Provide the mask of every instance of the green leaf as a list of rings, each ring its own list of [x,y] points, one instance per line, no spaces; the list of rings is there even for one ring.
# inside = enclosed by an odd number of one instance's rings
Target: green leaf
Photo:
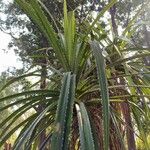
[[[25,120],[20,123],[8,132],[9,133],[0,138],[0,147],[8,140],[13,133],[15,133],[16,130],[17,132],[17,130],[28,122],[29,126],[33,120],[37,115],[38,114],[35,114],[31,116]]]
[[[136,54],[130,57],[122,59],[117,60],[112,64],[109,66],[116,66],[121,64],[122,63],[126,63],[127,61],[131,61],[131,60],[139,58],[143,58],[147,56],[150,56],[150,53],[144,53],[142,54]]]
[[[10,85],[26,77],[35,76],[40,76],[40,74],[33,74],[38,71],[34,71],[34,72],[22,75],[14,78],[8,81],[0,90],[0,92],[1,92]]]
[[[41,120],[49,110],[52,106],[53,108],[53,105],[51,105],[49,106],[43,110],[40,114],[32,123],[22,136],[21,136],[19,141],[18,142],[13,148],[14,150],[23,149],[24,149],[24,145],[26,141],[27,142],[30,138],[31,135],[33,131],[36,126]]]
[[[27,103],[22,106],[12,113],[0,123],[0,128],[2,128],[6,123],[11,122],[8,124],[9,125],[5,127],[5,129],[9,127],[20,117],[22,116],[20,115],[22,115],[29,110],[34,106],[38,105],[39,102],[32,103],[34,102],[31,101]],[[2,135],[3,134],[0,135],[1,137]],[[4,130],[3,132],[5,132]]]
[[[109,98],[107,80],[105,70],[105,62],[104,58],[102,54],[102,50],[99,46],[99,43],[95,41],[92,41],[91,44],[92,49],[94,53],[95,61],[96,59],[97,70],[99,82],[100,87],[101,91],[102,104],[103,116],[103,120],[104,136],[104,149],[107,150],[109,149],[109,119],[110,115],[109,108]]]
[[[75,94],[75,75],[71,75],[71,73],[65,73],[62,82],[62,86],[60,94],[56,116],[56,120],[55,122],[56,126],[54,132],[52,136],[51,146],[52,150],[57,150],[55,149],[64,150],[68,149],[68,144],[70,132],[71,123],[73,111],[74,98]]]
[[[0,102],[7,100],[10,100],[18,98],[23,96],[23,97],[27,96],[38,95],[39,93],[39,97],[41,95],[45,95],[53,97],[54,96],[58,96],[59,94],[59,92],[58,91],[46,90],[30,90],[32,91],[27,91],[15,94],[11,95],[1,98],[0,97]]]
[[[79,106],[78,104],[75,105],[76,107],[77,114],[79,126],[79,131],[80,137],[81,149],[84,150],[95,150],[94,141],[93,142],[93,137],[91,129],[90,121],[88,115],[88,114],[84,105],[85,104],[81,102]]]
[[[54,18],[51,13],[50,13],[48,9],[43,2],[40,1],[42,0],[38,0],[38,1],[43,9],[45,10],[50,17],[54,24],[56,29],[57,29],[57,32],[60,32],[56,22]]]
[[[9,108],[10,107],[15,106],[19,104],[23,104],[28,102],[29,100],[31,102],[32,100],[32,104],[33,103],[42,99],[43,99],[43,98],[45,95],[44,96],[42,95],[38,96],[33,96],[35,97],[32,96],[24,99],[18,100],[5,106],[0,108],[0,112],[4,110]]]
[[[75,60],[76,55],[75,54],[74,44],[75,40],[75,33],[76,35],[75,30],[76,32],[75,27],[75,18],[74,13],[73,11],[69,12],[67,12],[67,7],[66,0],[64,0],[64,31],[65,43],[64,43],[68,58],[69,64],[73,72]]]
[[[41,121],[42,122],[39,122],[35,128],[29,140],[28,139],[28,143],[27,141],[25,145],[26,150],[30,150],[33,143],[38,140],[38,139],[43,131],[44,131],[48,128],[49,130],[49,126],[51,128],[50,132],[51,136],[52,134],[54,119],[54,115],[52,116],[50,113],[44,117]],[[45,138],[44,141],[46,140],[46,142],[42,142],[44,143],[40,146],[44,145],[42,146],[47,146],[45,145],[47,141],[48,143],[49,141],[49,139]],[[52,117],[50,117],[51,115]]]

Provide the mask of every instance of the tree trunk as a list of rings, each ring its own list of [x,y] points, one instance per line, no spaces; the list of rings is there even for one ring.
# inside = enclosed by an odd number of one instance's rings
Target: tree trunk
[[[132,120],[131,115],[130,106],[128,102],[128,99],[124,98],[125,101],[121,103],[122,114],[123,114],[125,124],[125,128],[127,140],[128,150],[136,150],[136,146],[135,142],[134,131],[135,131],[132,124]],[[126,90],[122,89],[120,89],[120,93],[123,95],[127,95],[126,94],[128,95],[128,92]],[[121,78],[120,80],[120,84],[123,85],[125,85],[125,81],[124,78]]]
[[[4,150],[12,150],[11,144],[6,142],[4,146]]]
[[[148,48],[150,48],[150,33],[147,29],[146,25],[144,23],[143,27],[144,33],[144,43],[145,41],[144,45]],[[150,57],[148,56],[147,55],[144,59],[144,61],[145,65],[150,66]]]

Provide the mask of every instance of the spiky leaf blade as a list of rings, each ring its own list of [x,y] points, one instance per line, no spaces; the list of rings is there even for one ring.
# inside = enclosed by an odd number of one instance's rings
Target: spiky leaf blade
[[[105,70],[105,63],[104,56],[102,54],[102,49],[100,47],[98,42],[94,41],[92,41],[91,44],[92,49],[95,57],[97,68],[98,79],[101,91],[99,92],[101,92],[102,102],[103,118],[104,137],[104,149],[107,150],[109,149],[109,120],[110,116],[109,107],[109,98],[107,80]]]
[[[86,109],[84,103],[81,102],[80,105],[76,104],[77,118],[78,116],[79,130],[80,137],[81,149],[84,150],[95,150],[94,141],[93,142],[93,137],[92,133],[91,128],[89,117]]]
[[[71,75],[71,73],[65,73],[62,82],[62,86],[59,99],[56,115],[55,126],[54,132],[52,136],[51,146],[52,150],[59,149],[59,150],[63,150],[68,149],[68,143],[70,132],[71,123],[73,111],[73,107],[75,91],[75,75]]]

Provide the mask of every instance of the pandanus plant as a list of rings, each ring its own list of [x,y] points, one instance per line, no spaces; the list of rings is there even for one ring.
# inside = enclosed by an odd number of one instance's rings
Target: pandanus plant
[[[63,30],[58,28],[54,18],[52,18],[56,31],[54,29],[51,22],[47,18],[47,16],[52,17],[44,4],[39,0],[15,0],[21,9],[34,21],[48,41],[50,46],[46,48],[45,58],[46,60],[46,69],[51,72],[44,77],[49,80],[45,89],[35,90],[29,90],[4,97],[0,99],[0,101],[11,101],[11,103],[0,109],[2,111],[16,105],[16,110],[0,123],[0,126],[3,130],[0,136],[0,146],[2,146],[19,128],[20,132],[13,145],[14,150],[42,149],[63,150],[72,149],[91,150],[127,150],[136,150],[136,140],[139,139],[144,145],[144,150],[149,150],[150,146],[148,142],[148,136],[150,132],[148,125],[150,121],[150,109],[148,104],[150,95],[149,83],[150,83],[149,69],[144,66],[140,67],[139,62],[142,64],[144,57],[150,55],[149,50],[133,46],[127,39],[131,38],[132,33],[136,31],[137,26],[133,26],[136,16],[130,22],[128,26],[121,35],[125,38],[115,37],[112,41],[98,21],[118,0],[113,0],[102,9],[92,23],[85,22],[85,30],[81,33],[75,18],[74,11],[68,12],[66,1],[64,0],[64,9]],[[38,70],[15,78],[9,81],[1,90],[2,91],[12,83],[29,76],[39,76],[40,69]],[[30,116],[12,128],[10,128],[22,115],[29,112],[29,110],[33,110]],[[53,52],[53,62],[49,55],[48,51]],[[105,35],[102,39],[101,35]]]

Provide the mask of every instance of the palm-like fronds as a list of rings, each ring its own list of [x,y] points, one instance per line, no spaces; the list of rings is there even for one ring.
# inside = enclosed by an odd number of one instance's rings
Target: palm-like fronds
[[[58,69],[53,64],[49,67],[52,72],[48,90],[31,90],[1,98],[0,102],[8,100],[13,101],[12,103],[0,108],[0,112],[13,106],[17,106],[16,110],[0,123],[0,128],[5,127],[1,134],[0,147],[18,128],[21,130],[14,144],[14,149],[42,149],[46,148],[54,150],[60,149],[62,150],[79,148],[85,150],[103,149],[106,150],[111,149],[116,150],[131,149],[136,150],[135,138],[140,137],[140,140],[145,142],[145,149],[148,150],[150,146],[148,144],[148,135],[145,131],[150,132],[148,126],[150,113],[150,109],[148,104],[150,96],[149,82],[150,83],[149,69],[143,66],[143,68],[139,67],[138,62],[142,62],[144,57],[149,55],[148,49],[136,48],[127,40],[132,35],[128,33],[129,29],[135,31],[134,26],[132,29],[132,24],[138,14],[135,15],[123,33],[124,38],[116,37],[112,40],[99,24],[99,20],[107,10],[117,2],[113,0],[107,5],[104,8],[93,22],[92,24],[87,22],[84,35],[78,34],[74,12],[68,12],[66,2],[64,0],[64,10],[63,31],[59,30],[57,34],[43,11],[48,11],[41,1],[33,0],[26,1],[22,0],[15,0],[19,5],[31,18],[39,27],[49,42],[55,54],[55,59],[58,63]],[[12,124],[20,118],[31,109],[33,110],[31,115],[13,128],[10,128]],[[8,82],[1,90],[2,91],[11,84],[27,76],[38,75],[33,72],[14,79]],[[39,147],[39,137],[44,130],[47,136]],[[134,52],[132,56],[128,57],[130,51]],[[95,33],[91,39],[90,32]],[[102,38],[100,34],[105,34],[106,36]],[[51,59],[46,54],[46,60]],[[43,108],[37,111],[39,105]]]

